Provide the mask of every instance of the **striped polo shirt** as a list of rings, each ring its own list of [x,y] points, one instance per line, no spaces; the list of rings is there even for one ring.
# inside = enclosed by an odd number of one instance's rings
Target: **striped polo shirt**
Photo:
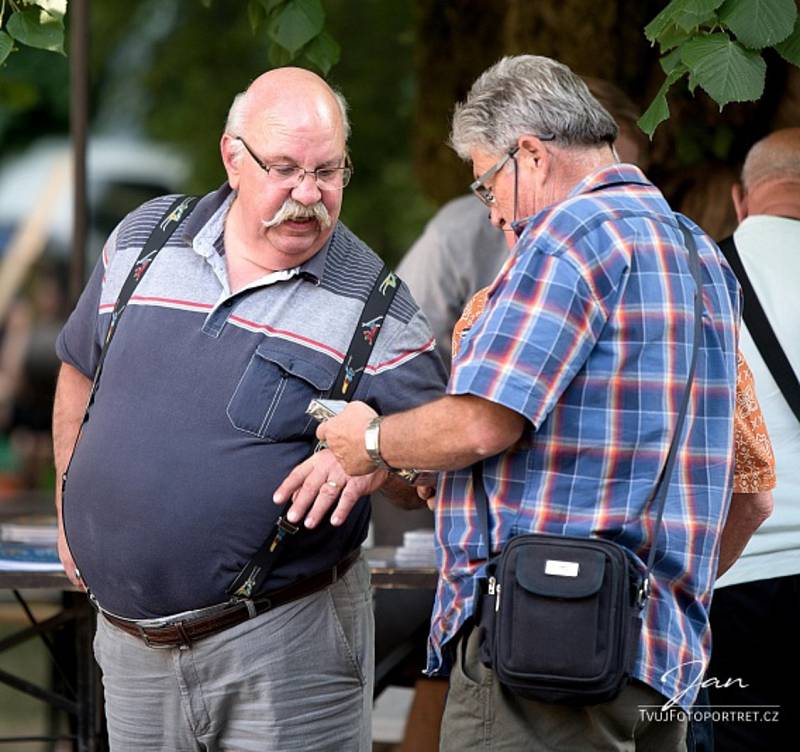
[[[310,400],[325,394],[333,383],[360,318],[363,306],[382,266],[382,261],[340,222],[320,252],[296,268],[272,273],[231,295],[225,263],[224,220],[233,195],[227,185],[202,199],[156,258],[132,296],[107,355],[97,396],[72,462],[64,496],[64,519],[68,543],[86,582],[105,610],[129,618],[155,618],[225,601],[227,588],[266,538],[280,510],[270,500],[282,479],[311,452],[316,424],[304,411]],[[427,322],[401,282],[354,397],[366,401],[382,414],[409,408],[441,395],[446,378]],[[147,237],[175,198],[168,195],[149,202],[125,218],[110,236],[86,289],[60,335],[56,348],[60,358],[91,378],[117,296]],[[264,589],[273,589],[333,565],[365,539],[369,517],[368,499],[361,499],[341,528],[325,522],[290,539]]]
[[[644,561],[654,540],[657,547],[652,596],[648,602],[634,675],[666,696],[690,707],[709,655],[708,611],[717,565],[719,541],[731,492],[739,298],[738,283],[713,242],[692,222],[673,213],[658,190],[632,165],[614,165],[585,178],[563,201],[516,225],[521,234],[516,250],[488,291],[487,307],[463,336],[447,392],[480,396],[520,413],[528,420],[522,437],[511,448],[484,462],[483,474],[491,509],[491,547],[495,553],[514,535],[530,532],[602,538],[615,541]],[[470,467],[441,477],[437,497],[437,530],[441,575],[432,623],[428,672],[447,671],[450,652],[442,649],[475,610],[476,579],[482,575],[486,546],[480,535]],[[694,234],[701,261],[704,305],[702,336],[692,394],[662,523],[654,530],[654,512],[647,505],[668,452],[690,364],[693,336],[695,290],[679,221]]]

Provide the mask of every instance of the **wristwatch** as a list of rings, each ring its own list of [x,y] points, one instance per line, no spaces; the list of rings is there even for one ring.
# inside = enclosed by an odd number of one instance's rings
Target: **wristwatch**
[[[377,416],[370,422],[365,430],[364,438],[366,450],[370,458],[378,469],[383,469],[397,476],[411,485],[415,485],[417,481],[424,472],[427,476],[427,471],[422,471],[414,469],[404,469],[392,467],[386,463],[380,453],[380,425],[384,416]],[[432,481],[435,483],[435,474]]]
[[[377,416],[371,420],[366,429],[364,436],[365,446],[367,453],[377,468],[386,470],[391,472],[393,470],[383,459],[380,453],[380,425],[384,416]]]

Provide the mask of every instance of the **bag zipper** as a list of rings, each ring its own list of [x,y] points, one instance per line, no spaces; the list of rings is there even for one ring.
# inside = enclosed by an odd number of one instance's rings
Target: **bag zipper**
[[[497,582],[496,578],[492,576],[488,581],[488,594],[494,596],[495,596],[495,612],[499,611],[500,601],[501,585]]]

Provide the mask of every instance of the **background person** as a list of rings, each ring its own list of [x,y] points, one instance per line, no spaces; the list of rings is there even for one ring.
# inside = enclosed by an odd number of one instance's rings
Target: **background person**
[[[753,536],[737,563],[716,583],[711,615],[713,647],[708,674],[723,684],[729,679],[742,679],[725,688],[709,685],[710,702],[715,708],[748,711],[778,710],[778,722],[728,721],[714,723],[715,748],[729,752],[780,749],[800,731],[797,709],[797,678],[800,674],[800,655],[795,628],[800,618],[800,422],[790,408],[755,343],[753,332],[743,325],[739,344],[754,373],[754,387],[739,397],[747,406],[757,399],[774,445],[777,477],[773,515]],[[732,196],[739,224],[733,238],[738,255],[760,303],[795,375],[800,374],[800,305],[796,291],[800,278],[800,127],[776,131],[754,145],[746,157],[739,184],[734,185]]]

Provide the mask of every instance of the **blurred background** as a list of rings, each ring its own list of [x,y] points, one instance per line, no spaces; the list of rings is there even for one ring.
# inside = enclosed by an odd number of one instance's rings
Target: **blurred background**
[[[252,1],[236,0],[128,0],[124,3],[88,2],[87,178],[89,217],[85,249],[74,251],[72,237],[72,177],[70,158],[70,63],[78,52],[69,46],[72,4],[65,20],[66,56],[27,47],[10,55],[0,69],[0,503],[32,491],[49,497],[54,484],[49,434],[56,360],[52,345],[75,295],[68,282],[70,254],[84,253],[88,275],[107,234],[125,214],[149,197],[169,192],[207,193],[224,180],[217,144],[232,97],[276,59],[268,34],[252,27]],[[613,81],[644,111],[665,78],[654,49],[641,30],[667,3],[653,0],[559,0],[555,2],[444,0],[323,0],[326,30],[340,46],[340,57],[327,76],[350,102],[353,133],[350,146],[356,173],[345,197],[342,219],[392,265],[397,264],[439,206],[466,192],[472,173],[445,144],[454,101],[461,100],[478,74],[504,54],[530,52],[559,58],[580,74]],[[672,202],[719,240],[731,232],[735,221],[728,193],[748,146],[772,129],[800,124],[800,71],[767,49],[767,86],[759,102],[719,107],[698,88],[693,97],[683,87],[670,98],[671,118],[659,128],[650,147],[649,174]]]
[[[323,0],[325,29],[339,45],[340,57],[327,76],[349,99],[353,129],[351,148],[356,173],[344,199],[343,220],[391,264],[395,266],[439,205],[465,192],[472,173],[445,144],[453,103],[462,98],[477,75],[502,55],[529,52],[557,57],[581,74],[615,82],[643,112],[664,80],[656,51],[641,30],[667,3],[648,0],[529,2],[513,0],[479,3],[468,0]],[[89,2],[87,119],[89,220],[84,274],[88,274],[110,229],[130,210],[151,196],[176,191],[205,193],[224,180],[217,144],[231,98],[276,59],[264,26],[253,31],[248,0],[130,0],[124,4]],[[0,490],[52,486],[46,440],[55,360],[50,346],[80,280],[68,288],[66,276],[72,236],[72,200],[70,164],[70,62],[77,52],[69,47],[74,3],[65,19],[66,56],[27,47],[10,55],[0,71],[0,429]],[[727,193],[746,148],[770,129],[800,123],[800,71],[767,48],[767,87],[759,102],[719,107],[699,89],[693,97],[682,86],[670,97],[671,117],[657,131],[650,149],[649,174],[673,202],[719,239],[730,233],[734,219]]]

